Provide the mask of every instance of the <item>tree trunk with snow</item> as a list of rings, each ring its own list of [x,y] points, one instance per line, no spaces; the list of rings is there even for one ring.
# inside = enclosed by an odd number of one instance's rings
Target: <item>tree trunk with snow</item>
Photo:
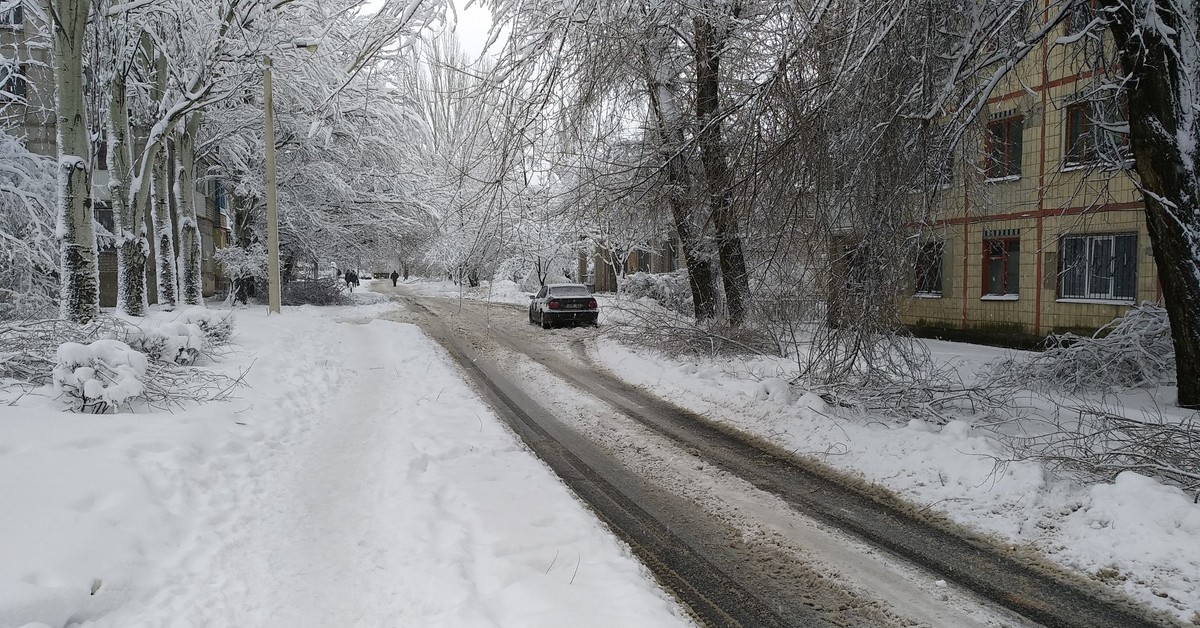
[[[728,27],[715,25],[708,17],[699,16],[693,19],[696,80],[696,113],[699,129],[697,138],[706,179],[718,249],[719,260],[730,325],[737,326],[743,322],[749,302],[748,276],[739,233],[739,224],[732,198],[732,174],[723,140],[719,100],[720,74],[720,61],[727,37],[720,31]]]
[[[58,231],[61,238],[60,276],[61,286],[60,314],[64,319],[85,324],[99,314],[99,279],[96,236],[91,195],[90,145],[85,113],[83,68],[82,64],[85,31],[90,9],[90,0],[55,0],[49,7],[53,30],[54,74],[57,110],[56,123],[58,158]]]
[[[709,320],[715,316],[717,299],[711,262],[704,256],[695,233],[694,212],[687,197],[690,179],[683,149],[685,145],[682,117],[676,94],[675,76],[666,60],[661,58],[652,58],[647,61],[649,78],[647,87],[662,152],[667,158],[665,169],[669,205],[675,230],[683,253],[693,298],[693,311],[697,321]]]
[[[201,254],[201,236],[194,202],[195,182],[195,154],[196,138],[199,131],[201,116],[197,111],[187,117],[181,130],[176,136],[176,169],[175,186],[177,213],[177,223],[179,227],[179,269],[181,298],[184,303],[190,305],[203,305]]]
[[[154,236],[156,245],[156,274],[158,293],[158,304],[172,308],[178,301],[177,279],[175,268],[176,262],[170,203],[171,188],[168,176],[166,149],[161,147],[153,156],[152,179],[152,195],[151,200],[153,215]]]
[[[1195,167],[1200,143],[1200,46],[1197,41],[1199,10],[1194,2],[1184,0],[1135,3],[1109,2],[1113,20],[1109,25],[1117,44],[1123,73],[1133,78],[1126,83],[1130,123],[1130,144],[1144,197],[1146,219],[1164,301],[1171,325],[1176,357],[1179,406],[1200,409],[1200,178]]]
[[[116,232],[118,273],[117,282],[117,310],[131,316],[145,316],[147,307],[146,265],[150,254],[143,212],[130,196],[131,154],[128,104],[126,98],[126,76],[118,71],[110,80],[108,87],[109,99],[108,139],[109,155],[109,186]]]

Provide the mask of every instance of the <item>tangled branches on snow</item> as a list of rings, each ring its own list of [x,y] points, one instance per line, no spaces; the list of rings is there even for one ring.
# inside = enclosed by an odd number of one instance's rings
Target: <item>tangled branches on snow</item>
[[[0,379],[11,379],[38,385],[47,384],[56,363],[56,353],[59,346],[68,342],[87,344],[103,338],[122,338],[128,335],[130,323],[114,317],[101,317],[85,325],[79,325],[56,319],[0,321],[0,374]]]
[[[608,307],[620,312],[620,317],[626,319],[626,324],[615,328],[617,337],[633,345],[656,349],[670,355],[703,355],[707,356],[730,355],[777,355],[778,348],[770,337],[758,330],[747,328],[732,328],[712,322],[698,324],[690,318],[673,311],[643,303],[627,306],[617,303]]]
[[[321,306],[350,305],[352,301],[343,290],[343,285],[339,280],[324,278],[315,280],[300,280],[289,282],[283,286],[281,300],[282,305],[312,305]]]
[[[1174,345],[1165,308],[1145,302],[1102,328],[1091,337],[1083,337],[1068,333],[1047,338],[1048,348],[1044,351],[1027,358],[1013,358],[997,364],[990,378],[992,382],[1016,384],[1036,389],[1052,389],[1066,392],[1099,391],[1115,388],[1138,388],[1175,383]]]
[[[1051,466],[1091,478],[1111,480],[1124,471],[1133,471],[1177,486],[1192,494],[1195,499],[1200,499],[1200,413],[1181,418],[1171,418],[1158,413],[1145,413],[1141,418],[1131,418],[1109,408],[1086,404],[1061,407],[1053,417],[1047,418],[1048,429],[1040,435],[1007,440],[1015,459],[1036,460]]]
[[[143,335],[143,330],[127,320],[105,315],[83,326],[55,319],[23,321],[7,321],[0,323],[0,345],[5,348],[0,354],[0,379],[15,380],[16,385],[31,388],[51,383],[55,376],[56,367],[63,374],[59,348],[68,344],[88,346],[103,340],[115,340],[123,343]],[[121,398],[117,405],[127,405],[136,401],[158,410],[167,410],[190,403],[222,400],[231,396],[233,391],[243,383],[244,374],[231,377],[205,369],[182,365],[169,360],[151,359],[137,376],[140,381],[140,388],[136,395]],[[69,385],[60,388],[74,409],[91,412],[103,412],[115,406],[100,395],[85,394],[86,380],[94,380],[93,392],[118,384],[129,375],[102,360],[89,360],[87,364],[70,364],[73,375],[80,366],[85,367],[84,377],[59,377]],[[203,316],[213,331],[211,338],[229,339],[230,321],[214,316]],[[72,397],[71,381],[76,383],[79,394]]]

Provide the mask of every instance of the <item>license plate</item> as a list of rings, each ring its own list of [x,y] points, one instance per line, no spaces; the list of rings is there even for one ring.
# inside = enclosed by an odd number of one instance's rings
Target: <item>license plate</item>
[[[567,303],[563,305],[565,309],[582,309],[583,306],[581,304]]]

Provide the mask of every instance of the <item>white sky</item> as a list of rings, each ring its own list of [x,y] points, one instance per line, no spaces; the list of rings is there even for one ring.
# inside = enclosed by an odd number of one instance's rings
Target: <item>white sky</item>
[[[457,24],[453,27],[464,50],[470,59],[475,59],[480,55],[487,40],[489,29],[491,25],[491,12],[477,4],[464,8],[466,2],[462,0],[454,0],[457,13]]]

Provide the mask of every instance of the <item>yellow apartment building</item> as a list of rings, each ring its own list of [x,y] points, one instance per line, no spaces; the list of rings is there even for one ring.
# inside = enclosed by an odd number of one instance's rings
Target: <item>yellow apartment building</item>
[[[968,142],[933,227],[922,236],[913,288],[900,297],[901,320],[918,334],[1004,344],[1034,344],[1051,332],[1090,332],[1119,316],[1136,303],[1159,300],[1160,293],[1140,196],[1136,189],[1120,118],[1120,98],[1112,91],[1097,90],[1100,78],[1089,71],[1081,45],[1055,45],[1054,40],[1081,22],[1072,18],[1035,50],[995,89],[979,124],[981,138]]]

